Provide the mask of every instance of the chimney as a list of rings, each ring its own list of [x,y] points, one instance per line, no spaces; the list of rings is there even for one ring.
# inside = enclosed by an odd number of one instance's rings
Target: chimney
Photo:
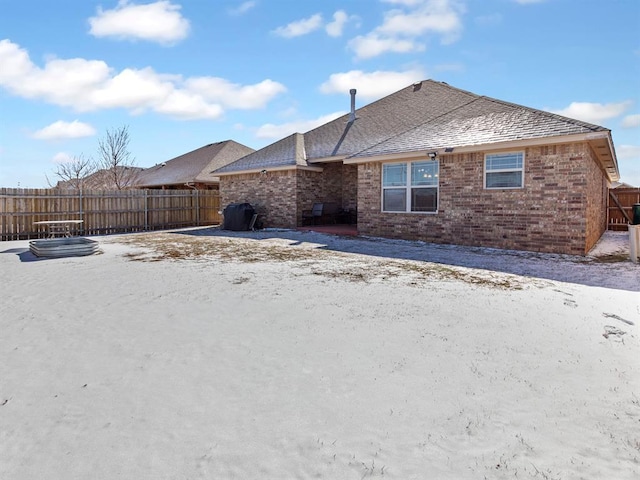
[[[355,113],[355,98],[357,90],[356,89],[352,89],[350,90],[351,100],[351,109],[349,118],[349,122],[353,122],[356,118]]]

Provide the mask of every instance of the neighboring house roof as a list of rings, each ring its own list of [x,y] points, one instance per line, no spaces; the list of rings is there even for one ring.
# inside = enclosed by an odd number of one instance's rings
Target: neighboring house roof
[[[251,153],[255,150],[232,140],[228,140],[207,145],[154,166],[146,169],[139,173],[136,187],[154,187],[166,185],[183,185],[189,183],[215,183],[219,179],[211,172]]]
[[[627,183],[623,182],[614,182],[611,188],[614,189],[621,188],[619,189],[635,188],[637,188]]]
[[[433,80],[418,82],[390,95],[356,110],[355,121],[349,121],[350,113],[303,134],[305,158],[289,159],[287,165],[311,165],[334,159],[348,159],[355,162],[371,157],[458,147],[469,147],[521,140],[537,140],[576,134],[584,135],[588,139],[611,180],[620,178],[609,129],[589,123],[467,92]],[[245,158],[241,159],[214,173],[234,173],[271,167],[280,160],[271,157],[269,151],[280,152],[282,140]]]
[[[218,169],[215,173],[217,174],[236,171],[240,168],[245,171],[250,170],[258,170],[266,168],[272,168],[296,166],[307,166],[304,147],[304,136],[298,132],[252,153],[233,163]]]
[[[55,188],[66,189],[76,189],[80,186],[85,189],[111,189],[116,188],[114,181],[114,172],[110,169],[100,169],[89,175],[80,179],[74,179],[57,182]],[[118,178],[121,183],[121,187],[129,187],[133,185],[138,176],[144,169],[140,167],[132,166],[117,166]]]

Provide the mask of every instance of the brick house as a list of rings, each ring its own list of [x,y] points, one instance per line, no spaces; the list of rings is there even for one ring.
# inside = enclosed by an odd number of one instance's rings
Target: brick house
[[[302,224],[302,212],[318,201],[335,202],[346,210],[357,211],[358,234],[444,243],[585,255],[606,230],[606,201],[609,184],[620,178],[610,130],[580,121],[467,92],[436,81],[424,80],[356,110],[355,89],[351,91],[351,113],[303,134],[296,133],[214,171],[220,178],[221,204],[249,202],[259,211],[266,226],[294,228]]]
[[[140,171],[137,176],[134,186],[138,188],[161,189],[185,189],[187,186],[203,190],[218,190],[219,178],[211,173],[215,170],[255,151],[253,149],[231,140],[206,145],[192,151]]]

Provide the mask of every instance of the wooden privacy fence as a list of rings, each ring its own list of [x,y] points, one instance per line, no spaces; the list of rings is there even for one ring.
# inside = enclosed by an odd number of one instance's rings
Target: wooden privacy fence
[[[637,203],[640,203],[640,188],[619,188],[609,189],[608,206],[608,229],[616,231],[628,231],[628,225],[632,219],[632,206]]]
[[[0,240],[15,240],[42,237],[45,233],[33,222],[60,220],[82,220],[77,233],[83,235],[97,235],[216,224],[220,224],[220,198],[217,192],[205,190],[127,190],[115,191],[93,190],[23,189],[0,188]]]

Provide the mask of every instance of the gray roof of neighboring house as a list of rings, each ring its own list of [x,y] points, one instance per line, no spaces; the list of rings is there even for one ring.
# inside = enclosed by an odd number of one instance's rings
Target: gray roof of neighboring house
[[[183,185],[187,183],[211,183],[217,180],[216,176],[213,171],[226,165],[255,151],[255,150],[232,140],[228,140],[207,145],[144,170],[138,174],[136,185],[140,187],[153,187],[167,185]]]
[[[304,136],[298,132],[287,137],[250,154],[242,158],[237,161],[216,170],[215,174],[233,172],[240,170],[244,171],[268,168],[273,168],[285,166],[306,166],[304,143]]]
[[[337,156],[353,158],[459,146],[470,146],[514,140],[540,138],[571,134],[610,131],[605,128],[542,111],[478,95],[452,87],[445,83],[425,79],[356,110],[356,120],[349,123],[349,113],[303,134],[295,134],[257,151],[226,166],[214,173],[231,173],[287,165],[306,165],[311,162]],[[305,148],[298,145],[302,136]]]

